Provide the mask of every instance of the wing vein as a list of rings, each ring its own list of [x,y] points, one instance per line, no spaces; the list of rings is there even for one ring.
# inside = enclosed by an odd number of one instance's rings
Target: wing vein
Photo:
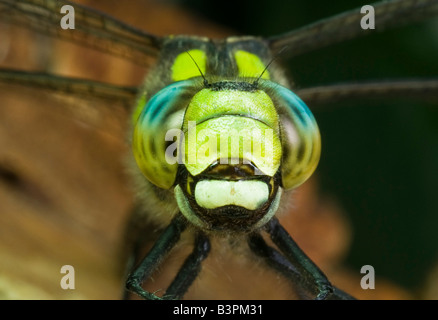
[[[27,0],[23,1],[7,0],[0,0],[0,13],[8,22],[34,30],[44,34],[80,44],[108,53],[128,59],[140,65],[146,65],[150,64],[150,57],[157,57],[161,48],[161,38],[145,32],[128,25],[110,16],[87,7],[64,0]],[[75,29],[71,30],[65,30],[61,28],[60,22],[63,16],[60,12],[61,7],[65,5],[70,5],[74,7],[75,11]]]
[[[380,32],[392,27],[396,27],[430,18],[438,14],[438,0],[395,0],[391,1],[379,2],[372,5],[375,10],[375,30],[363,30],[360,25],[360,21],[363,16],[360,12],[360,8],[355,9],[317,22],[296,30],[268,38],[268,42],[273,52],[277,52],[286,46],[291,48],[281,56],[290,58],[350,39],[370,34],[375,31]]]

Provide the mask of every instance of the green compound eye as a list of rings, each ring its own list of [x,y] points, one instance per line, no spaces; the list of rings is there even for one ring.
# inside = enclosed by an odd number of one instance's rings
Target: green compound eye
[[[283,154],[281,170],[283,188],[288,189],[295,188],[307,180],[315,170],[319,162],[321,150],[321,141],[319,129],[313,115],[304,102],[294,93],[290,90],[277,84],[275,87],[275,94],[279,101],[279,105],[278,109],[280,116],[282,135],[282,146]]]
[[[172,143],[174,138],[178,139],[180,130],[182,126],[185,109],[199,86],[199,81],[195,79],[190,79],[171,84],[158,92],[146,103],[135,124],[132,143],[134,156],[139,167],[145,177],[151,182],[157,186],[164,189],[169,189],[174,183],[178,167],[178,162],[169,160],[167,147]]]

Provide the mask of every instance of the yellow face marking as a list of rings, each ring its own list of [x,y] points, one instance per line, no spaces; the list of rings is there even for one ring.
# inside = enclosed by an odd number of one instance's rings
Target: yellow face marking
[[[237,50],[234,54],[240,77],[253,77],[258,78],[261,74],[261,78],[270,80],[269,72],[267,70],[265,71],[266,66],[257,55],[251,53],[243,50]]]
[[[207,57],[205,52],[201,50],[197,49],[193,49],[186,52],[183,52],[177,56],[172,67],[172,81],[180,81],[199,76],[201,76],[199,69],[201,70],[202,74],[206,74],[206,65]]]

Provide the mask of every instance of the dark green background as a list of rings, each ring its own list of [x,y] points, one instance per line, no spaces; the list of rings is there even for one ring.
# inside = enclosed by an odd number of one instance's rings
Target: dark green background
[[[349,254],[347,263],[358,271],[362,265],[369,264],[374,266],[377,275],[384,276],[412,290],[420,289],[428,272],[438,260],[438,193],[438,109],[436,103],[427,103],[401,98],[392,100],[352,101],[316,108],[314,113],[320,127],[323,141],[322,157],[317,171],[323,192],[335,196],[349,215],[354,227],[354,241]],[[303,87],[350,81],[401,78],[438,77],[438,19],[427,22],[408,26],[350,41],[295,58],[289,64],[289,71],[298,86]],[[191,0],[178,2],[203,16],[233,29],[242,34],[269,36],[291,30],[330,16],[371,3],[362,1],[309,1],[261,0],[227,2]]]

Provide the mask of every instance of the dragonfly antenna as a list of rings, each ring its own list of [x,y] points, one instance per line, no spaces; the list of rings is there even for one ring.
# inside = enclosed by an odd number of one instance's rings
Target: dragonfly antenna
[[[266,66],[258,77],[253,83],[253,84],[255,87],[257,86],[259,81],[270,65],[289,47],[286,44],[281,50],[277,52]]]
[[[209,84],[202,71],[199,66],[195,60],[189,52],[190,51],[186,51],[186,52],[190,57],[196,66],[200,73],[204,81],[204,86],[207,87],[209,86]]]

